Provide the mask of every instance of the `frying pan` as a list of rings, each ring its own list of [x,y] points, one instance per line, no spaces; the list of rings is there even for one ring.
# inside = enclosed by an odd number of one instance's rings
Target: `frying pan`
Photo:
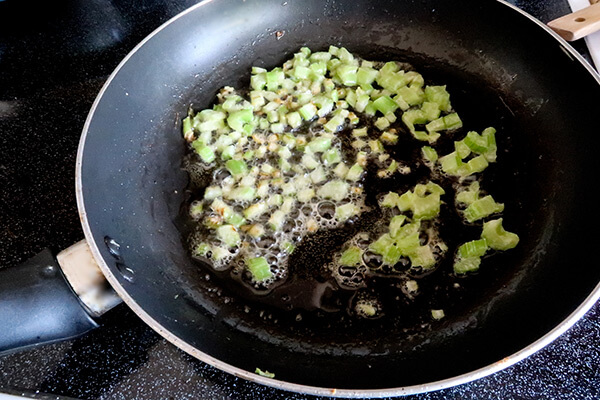
[[[174,344],[203,361],[235,375],[267,385],[298,392],[349,397],[380,397],[430,391],[470,381],[512,365],[550,342],[574,323],[599,298],[600,271],[596,268],[594,245],[598,220],[592,186],[598,169],[595,100],[600,98],[599,78],[585,61],[549,29],[504,2],[385,1],[361,0],[351,2],[323,1],[212,0],[194,6],[162,26],[134,49],[112,74],[96,100],[86,122],[78,152],[76,192],[86,240],[97,263],[117,294],[147,323]],[[448,310],[444,321],[423,323],[413,317],[350,322],[336,314],[302,310],[286,311],[231,291],[208,267],[196,263],[188,256],[180,223],[181,208],[189,200],[188,177],[180,164],[185,151],[180,124],[191,103],[197,109],[209,106],[219,88],[226,85],[241,87],[248,84],[250,66],[274,67],[300,48],[325,49],[331,44],[341,45],[367,59],[408,61],[431,82],[447,84],[455,107],[468,129],[480,130],[488,125],[497,127],[500,152],[498,168],[491,171],[490,185],[507,207],[506,225],[522,237],[518,248],[494,258],[479,275],[460,280],[458,292],[452,292],[456,279],[441,269],[431,281],[433,296],[424,298],[422,307],[441,305]],[[292,279],[310,279],[299,259],[293,267]],[[330,251],[326,244],[312,255],[325,260]],[[273,379],[254,374],[256,367],[276,373]],[[83,320],[79,332],[93,327],[93,321]]]

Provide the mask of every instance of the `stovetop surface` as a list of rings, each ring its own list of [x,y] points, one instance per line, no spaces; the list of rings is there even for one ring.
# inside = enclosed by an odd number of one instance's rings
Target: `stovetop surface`
[[[143,38],[162,23],[197,1],[146,0],[135,2],[124,0],[71,0],[63,2],[34,2],[22,0],[0,0],[0,176],[0,266],[9,267],[25,260],[47,247],[56,252],[83,238],[76,206],[73,177],[78,141],[87,114],[100,88],[121,59]],[[80,338],[0,357],[0,392],[23,394],[37,398],[126,399],[317,399],[311,396],[283,392],[251,383],[222,372],[193,358],[160,337],[123,304],[104,316],[100,328]],[[523,361],[502,371],[471,383],[440,391],[406,397],[413,399],[600,399],[600,307],[596,305],[566,333],[542,350]],[[567,0],[515,1],[514,3],[545,23],[569,11]],[[589,59],[583,41],[578,41],[573,46]]]

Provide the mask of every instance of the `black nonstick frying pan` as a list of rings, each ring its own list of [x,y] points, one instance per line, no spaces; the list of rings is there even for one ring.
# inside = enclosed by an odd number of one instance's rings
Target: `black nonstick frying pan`
[[[351,397],[384,396],[428,391],[463,383],[499,370],[518,361],[550,342],[582,315],[598,299],[600,275],[595,258],[598,218],[593,187],[598,169],[595,100],[600,97],[599,78],[567,44],[540,24],[503,2],[485,1],[476,4],[438,1],[308,1],[214,0],[199,4],[170,21],[141,43],[118,67],[97,98],[85,126],[78,155],[76,191],[86,239],[100,268],[116,292],[142,319],[177,346],[206,362],[241,377],[291,391]],[[465,122],[479,131],[483,124],[496,126],[501,153],[490,183],[512,213],[505,219],[522,240],[517,250],[497,257],[479,275],[461,280],[461,291],[431,301],[444,301],[450,311],[444,320],[416,327],[405,321],[378,320],[348,323],[326,313],[302,312],[302,318],[230,292],[209,270],[191,261],[182,239],[179,221],[180,207],[186,203],[188,178],[180,163],[185,150],[180,124],[191,103],[199,109],[208,106],[222,85],[247,86],[251,65],[270,67],[280,64],[301,46],[323,50],[331,44],[341,45],[368,59],[410,61],[428,80],[447,84],[455,107]],[[454,283],[441,273],[432,284],[451,289]],[[276,373],[274,380],[254,374],[256,367]],[[326,258],[329,250],[325,244],[315,256]],[[302,262],[293,269],[302,276]]]

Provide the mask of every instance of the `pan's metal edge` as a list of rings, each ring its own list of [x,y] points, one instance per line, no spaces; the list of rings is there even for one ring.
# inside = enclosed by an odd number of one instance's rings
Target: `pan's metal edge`
[[[104,93],[117,73],[133,54],[154,36],[174,21],[214,0],[205,0],[185,10],[162,24],[135,47],[130,52],[119,64],[106,81],[95,100],[85,121],[77,152],[75,185],[78,210],[85,237],[97,262],[110,284],[129,307],[147,324],[160,335],[173,344],[201,361],[233,375],[253,382],[278,389],[311,395],[350,398],[379,398],[409,395],[446,389],[486,377],[509,367],[523,360],[546,346],[563,334],[585,315],[600,298],[600,282],[580,306],[556,327],[545,335],[525,348],[497,362],[468,373],[447,379],[425,384],[385,389],[346,389],[324,388],[298,384],[264,377],[223,362],[197,349],[183,341],[163,327],[140,307],[125,291],[104,260],[96,244],[88,221],[83,196],[82,169],[82,159],[87,135],[92,118]],[[513,5],[503,0],[497,1],[521,14],[552,35],[572,57],[581,62],[600,85],[600,75],[584,58],[563,39],[539,20]]]

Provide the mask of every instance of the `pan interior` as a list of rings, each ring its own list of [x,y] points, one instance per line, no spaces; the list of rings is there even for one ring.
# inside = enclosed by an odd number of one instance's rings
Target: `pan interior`
[[[205,354],[250,372],[259,367],[276,373],[276,379],[310,386],[371,389],[416,385],[457,376],[486,366],[518,352],[559,324],[592,292],[600,277],[600,271],[593,267],[591,241],[596,223],[589,184],[598,168],[595,123],[589,107],[600,94],[597,81],[580,62],[571,58],[554,38],[522,16],[496,1],[475,6],[433,1],[280,2],[220,0],[202,4],[169,23],[135,51],[119,69],[101,95],[89,121],[81,159],[82,200],[92,238],[120,288],[162,328],[186,343],[201,358]],[[479,131],[490,125],[497,128],[500,151],[498,167],[489,174],[490,192],[502,194],[512,229],[522,237],[517,250],[493,258],[477,276],[460,280],[461,291],[450,293],[455,283],[442,273],[431,284],[441,286],[449,312],[443,321],[421,325],[403,318],[353,322],[324,313],[285,312],[250,299],[244,299],[222,286],[211,271],[194,263],[188,255],[177,222],[181,206],[185,204],[188,179],[180,164],[185,150],[180,124],[190,104],[199,109],[209,106],[221,86],[247,87],[251,65],[270,68],[280,64],[303,45],[319,51],[332,44],[340,45],[367,59],[408,61],[432,83],[447,84],[454,106],[468,128]]]

